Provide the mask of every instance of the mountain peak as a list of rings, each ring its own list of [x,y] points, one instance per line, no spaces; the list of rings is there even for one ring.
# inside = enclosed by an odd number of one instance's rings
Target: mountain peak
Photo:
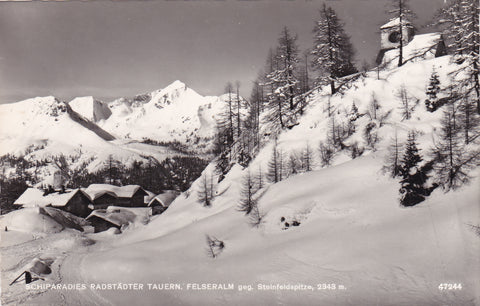
[[[43,97],[37,97],[28,99],[15,103],[8,105],[14,109],[30,109],[31,112],[37,114],[43,114],[55,117],[59,116],[62,113],[66,112],[67,108],[66,103],[60,100],[53,96],[47,96]]]
[[[203,97],[190,88],[184,83],[178,80],[177,80],[172,83],[164,88],[163,89],[152,92],[151,96],[150,105],[153,105],[158,108],[162,108],[177,102],[193,101],[202,99]]]
[[[169,85],[161,90],[161,91],[166,92],[174,90],[184,89],[185,90],[188,88],[187,85],[179,80],[176,80]]]
[[[107,119],[111,114],[111,112],[107,105],[91,96],[84,97],[78,97],[69,102],[70,107],[76,112],[91,121],[96,122]]]

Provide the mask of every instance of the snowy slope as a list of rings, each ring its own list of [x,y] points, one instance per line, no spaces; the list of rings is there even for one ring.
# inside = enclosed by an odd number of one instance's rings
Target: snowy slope
[[[236,168],[228,179],[233,183],[226,193],[215,200],[212,208],[204,208],[196,202],[195,195],[175,201],[169,209],[144,228],[134,232],[125,233],[115,241],[118,246],[106,251],[99,251],[86,256],[80,269],[85,281],[91,283],[132,282],[149,283],[170,282],[182,284],[184,288],[190,283],[234,283],[235,291],[210,291],[103,291],[95,293],[116,305],[126,305],[141,297],[143,304],[153,305],[159,298],[171,305],[214,305],[227,303],[237,305],[264,305],[275,304],[294,305],[427,305],[474,305],[480,303],[475,298],[479,282],[478,236],[467,225],[477,222],[480,211],[476,201],[480,195],[475,186],[478,180],[460,191],[446,195],[439,190],[424,203],[412,209],[400,208],[397,201],[398,183],[379,175],[378,156],[373,154],[341,165],[293,177],[270,187],[258,205],[266,214],[264,226],[258,229],[249,227],[247,218],[235,208],[238,190],[234,182],[238,181],[241,171]],[[262,291],[238,292],[237,285],[280,284],[306,284],[315,287],[322,283],[342,285],[344,290]],[[215,259],[206,257],[205,234],[214,236],[225,242],[225,250]],[[437,290],[440,282],[460,282],[464,285],[462,292],[444,292]],[[282,230],[281,217],[301,221],[300,226]],[[66,271],[73,272],[78,268],[68,267]]]
[[[428,33],[426,34],[415,35],[413,39],[403,48],[403,61],[417,62],[426,59],[431,59],[435,57],[438,42],[442,39],[442,35],[439,33]],[[386,52],[382,60],[382,64],[390,68],[395,68],[398,64],[399,49],[393,49]]]
[[[158,141],[170,141],[175,140],[185,143],[198,145],[199,141],[204,143],[209,141],[214,134],[217,114],[223,109],[224,104],[219,97],[203,97],[180,81],[176,81],[166,87],[153,92],[147,95],[144,101],[135,103],[124,99],[116,100],[109,104],[112,114],[109,118],[100,124],[105,129],[120,138],[124,138],[141,140],[147,138]]]
[[[366,152],[353,160],[347,151],[336,154],[332,166],[323,168],[317,161],[312,172],[296,174],[276,184],[270,184],[262,190],[258,206],[264,217],[260,228],[251,228],[248,217],[237,210],[242,178],[248,170],[255,175],[260,167],[265,170],[272,151],[272,142],[266,145],[246,170],[236,164],[216,189],[218,195],[210,207],[203,207],[196,197],[201,181],[194,183],[190,190],[177,198],[163,214],[155,217],[145,226],[126,231],[108,242],[108,248],[100,247],[64,266],[63,271],[69,275],[81,274],[81,281],[88,283],[178,283],[184,290],[160,291],[88,291],[81,294],[105,303],[128,305],[141,298],[144,304],[153,305],[160,300],[169,305],[320,305],[478,305],[480,282],[480,238],[471,225],[478,225],[480,214],[479,169],[474,170],[472,183],[454,192],[445,193],[439,188],[421,204],[410,208],[402,208],[398,202],[399,181],[381,172],[390,139],[396,129],[403,142],[408,130],[417,129],[422,155],[430,148],[439,126],[440,112],[428,113],[422,103],[426,84],[433,66],[438,70],[443,85],[447,83],[446,76],[453,68],[449,56],[415,63],[382,72],[379,80],[374,72],[357,80],[332,98],[327,91],[316,90],[312,93],[309,107],[297,126],[280,134],[278,140],[279,146],[285,154],[301,152],[308,143],[315,152],[319,142],[327,138],[331,120],[325,108],[329,98],[338,124],[342,124],[352,103],[356,104],[362,114],[367,112],[374,93],[382,108],[378,110],[379,115],[392,112],[377,131],[380,139],[375,151],[367,147],[362,134],[369,121],[365,115],[357,120],[356,132],[347,139],[347,144],[355,143]],[[413,110],[411,119],[403,120],[397,90],[403,84],[412,97],[421,101]],[[188,283],[233,283],[236,289],[228,291],[205,291],[187,290]],[[206,255],[205,235],[212,235],[225,243],[225,250],[214,260]],[[302,291],[284,290],[258,290],[258,284],[312,285],[312,289]],[[462,283],[462,291],[439,291],[440,283]],[[238,291],[238,285],[252,285],[252,291]],[[210,164],[203,173],[212,173],[214,165]],[[321,284],[335,284],[336,289],[326,288]]]
[[[107,119],[111,116],[111,111],[108,106],[108,105],[100,101],[95,99],[91,96],[86,97],[80,97],[76,98],[69,102],[70,107],[76,112],[91,121],[96,122]]]

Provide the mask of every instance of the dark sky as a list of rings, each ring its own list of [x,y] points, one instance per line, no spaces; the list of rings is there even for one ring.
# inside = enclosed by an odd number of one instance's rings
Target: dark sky
[[[299,35],[299,41],[302,50],[311,46],[313,25],[323,1],[312,0],[276,1],[249,1],[227,0],[223,1],[127,1],[61,2],[0,2],[0,103],[16,101],[35,96],[53,95],[66,100],[76,96],[91,95],[107,101],[122,96],[130,96],[162,88],[178,78],[203,95],[217,95],[222,93],[226,82],[240,80],[243,94],[248,96],[251,83],[264,64],[269,48],[275,46],[280,32],[284,25]],[[326,0],[327,5],[332,6],[346,25],[346,29],[357,51],[357,61],[371,61],[376,56],[379,46],[378,26],[388,21],[387,11],[390,0]],[[421,27],[431,19],[436,10],[442,6],[445,0],[412,0],[410,4],[418,17],[414,22],[422,33],[430,31]]]

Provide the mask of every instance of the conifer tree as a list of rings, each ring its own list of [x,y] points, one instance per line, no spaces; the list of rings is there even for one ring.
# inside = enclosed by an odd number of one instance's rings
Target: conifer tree
[[[398,68],[404,64],[403,57],[403,51],[405,40],[403,33],[404,29],[407,25],[407,21],[415,18],[415,14],[411,10],[409,6],[409,0],[392,0],[392,9],[388,12],[393,15],[393,19],[398,19],[399,45],[398,49],[399,51],[398,64]]]
[[[272,89],[268,96],[268,102],[267,106],[268,110],[266,120],[271,123],[275,124],[277,130],[290,125],[289,121],[295,107],[294,99],[298,92],[298,85],[299,81],[296,73],[298,61],[298,55],[297,36],[292,34],[288,28],[285,26],[278,41],[278,45],[274,59],[275,61],[275,68],[266,76],[267,80],[266,85],[270,85]]]
[[[313,170],[314,163],[314,159],[313,152],[311,148],[309,143],[307,141],[307,143],[304,150],[303,149],[302,158],[302,167],[305,172],[308,172]]]
[[[323,73],[325,71],[324,79],[328,80],[330,85],[332,94],[336,93],[335,80],[341,77],[357,72],[357,70],[353,64],[354,49],[347,34],[344,32],[344,26],[333,9],[323,4],[320,13],[320,18],[316,21],[314,29],[314,45],[312,50],[313,58],[312,64],[314,68]]]
[[[401,87],[398,91],[396,95],[400,99],[402,104],[400,110],[401,108],[402,114],[402,120],[409,120],[414,109],[416,105],[409,94],[404,84],[403,83]]]
[[[458,115],[464,138],[464,143],[467,145],[479,137],[479,128],[480,122],[479,115],[475,112],[475,107],[471,100],[464,97],[460,102],[458,109],[459,114]]]
[[[356,121],[360,116],[360,114],[356,105],[355,106],[355,102],[352,102],[352,105],[350,110],[348,114],[348,120],[347,131],[347,135],[350,136],[356,131]]]
[[[289,175],[294,175],[298,173],[298,167],[297,162],[298,164],[297,158],[294,152],[291,152],[289,156],[288,166],[289,170]]]
[[[380,108],[379,102],[374,93],[372,93],[372,96],[367,113],[371,120],[377,120],[377,114]]]
[[[247,172],[243,178],[241,192],[238,209],[240,211],[245,212],[246,215],[249,215],[257,204],[257,202],[254,196],[257,190],[258,186],[256,183],[249,170]]]
[[[324,142],[320,142],[319,145],[319,150],[321,165],[323,167],[329,166],[330,165],[335,153],[334,147],[330,144],[325,144]]]
[[[228,94],[226,102],[226,108],[224,112],[220,116],[223,121],[221,121],[221,129],[226,130],[225,134],[227,135],[227,146],[231,145],[234,141],[234,119],[235,115],[234,110],[233,87],[233,86],[229,81],[225,88],[226,93]]]
[[[263,188],[264,187],[263,174],[261,165],[259,163],[258,171],[256,176],[256,180],[258,187],[259,190]]]
[[[240,96],[239,87],[240,89],[240,83],[238,80],[236,83],[236,92],[235,99],[237,126],[237,138],[241,138],[240,137],[242,126],[242,116],[243,102]]]
[[[455,80],[456,86],[459,85],[465,89],[463,93],[464,98],[476,99],[477,114],[480,114],[480,84],[479,80],[480,66],[480,33],[479,16],[480,12],[478,0],[452,0],[449,5],[441,10],[438,23],[443,27],[443,32],[447,39],[453,42],[448,46],[453,48],[457,56],[459,63],[468,62],[460,66],[457,72],[461,76],[461,80]]]
[[[282,180],[282,168],[281,151],[278,149],[277,140],[276,138],[274,144],[272,151],[271,159],[268,163],[267,178],[269,182],[276,183]]]
[[[203,206],[207,207],[211,207],[212,201],[214,197],[214,188],[213,175],[210,176],[210,179],[207,174],[208,173],[204,173],[201,177],[199,183],[197,193],[197,198],[199,202],[203,204]]]
[[[427,110],[431,112],[433,112],[439,107],[438,102],[438,95],[440,91],[440,83],[438,74],[435,69],[433,67],[432,72],[429,81],[429,83],[427,87],[426,94],[428,98],[425,101],[425,105]]]
[[[356,121],[360,116],[358,109],[358,108],[353,100],[352,105],[348,116],[349,120],[350,121]]]
[[[384,165],[384,170],[389,173],[392,178],[394,178],[400,175],[401,171],[401,156],[402,144],[399,142],[397,132],[395,129],[395,134],[391,141],[386,157],[385,166]]]
[[[416,140],[416,135],[414,131],[410,131],[408,137],[404,154],[401,161],[400,173],[402,178],[400,182],[401,186],[400,191],[401,196],[400,203],[404,206],[413,206],[423,201],[427,192],[424,186],[426,182],[427,178],[426,174],[421,171],[420,163],[422,162],[422,158],[417,147]]]
[[[476,150],[467,150],[464,143],[461,140],[461,125],[458,124],[458,108],[455,101],[451,101],[444,110],[443,113],[439,138],[432,152],[435,159],[434,169],[436,181],[447,191],[457,188],[470,181],[469,172],[478,164],[480,157],[480,151]]]
[[[251,92],[249,104],[249,113],[247,121],[248,127],[251,131],[251,135],[253,136],[254,145],[258,146],[260,142],[260,137],[259,133],[260,127],[260,115],[263,110],[264,104],[263,91],[263,87],[258,79],[253,84],[252,92]]]
[[[284,178],[285,164],[285,156],[283,151],[280,147],[278,150],[278,159],[277,157],[278,163],[278,171],[279,181],[282,181],[285,177]]]

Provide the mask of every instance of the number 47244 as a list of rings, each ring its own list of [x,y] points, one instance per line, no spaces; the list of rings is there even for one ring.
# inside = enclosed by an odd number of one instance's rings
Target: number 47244
[[[461,290],[462,288],[462,284],[460,283],[441,283],[438,287],[439,290]]]

